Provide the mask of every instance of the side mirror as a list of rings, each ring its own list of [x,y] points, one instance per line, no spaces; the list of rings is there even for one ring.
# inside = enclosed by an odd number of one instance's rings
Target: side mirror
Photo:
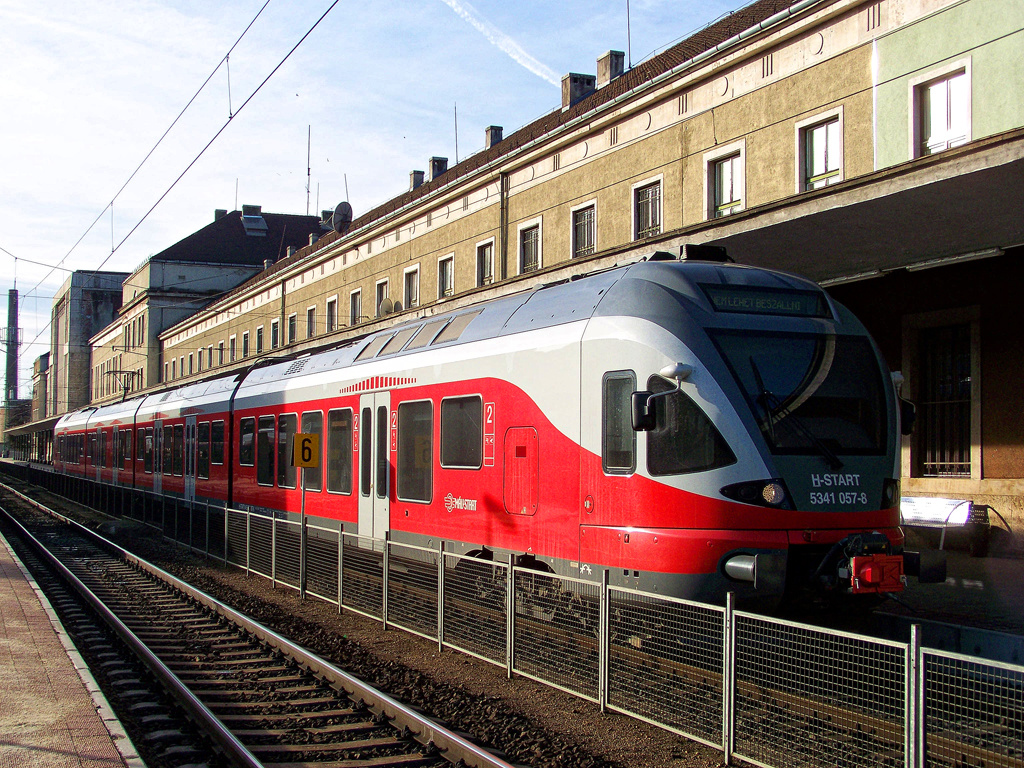
[[[916,419],[916,407],[914,403],[901,397],[899,398],[901,423],[901,433],[904,435],[909,435],[912,433]]]
[[[656,424],[655,412],[653,407],[652,394],[650,391],[634,391],[631,396],[632,427],[634,431],[650,431],[654,429]]]

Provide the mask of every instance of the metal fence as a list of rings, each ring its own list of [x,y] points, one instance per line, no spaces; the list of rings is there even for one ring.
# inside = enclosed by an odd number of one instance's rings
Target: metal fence
[[[115,490],[100,496],[91,483],[50,474],[42,482],[75,499],[120,510],[197,550],[301,592],[405,630],[528,677],[722,750],[727,764],[735,757],[760,766],[1000,766],[1024,768],[1024,667],[920,647],[920,631],[913,626],[909,643],[892,642],[736,611],[732,605],[713,606],[615,587],[603,583],[559,576],[499,562],[346,533],[321,520],[302,529],[294,520],[137,494],[126,500]]]

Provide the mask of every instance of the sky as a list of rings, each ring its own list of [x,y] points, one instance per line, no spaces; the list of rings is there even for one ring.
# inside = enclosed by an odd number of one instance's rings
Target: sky
[[[431,155],[462,159],[483,149],[485,127],[500,124],[506,135],[560,106],[560,77],[567,72],[596,73],[596,59],[610,49],[626,51],[634,65],[743,4],[743,0],[630,0],[627,35],[627,0],[377,0],[360,3],[343,0],[0,0],[0,288],[5,296],[14,283],[20,292],[20,397],[30,397],[32,361],[48,350],[51,300],[72,269],[132,271],[151,256],[213,221],[215,209],[257,204],[270,213],[314,214],[348,198],[357,216],[408,189],[410,170],[426,170]]]

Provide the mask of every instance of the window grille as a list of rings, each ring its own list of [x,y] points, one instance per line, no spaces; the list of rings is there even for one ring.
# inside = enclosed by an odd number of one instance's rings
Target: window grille
[[[525,273],[539,269],[539,226],[535,225],[521,230],[520,235],[521,273]]]
[[[920,477],[971,477],[971,344],[969,323],[921,330],[918,339],[920,385],[916,426],[918,469]]]
[[[660,182],[635,189],[635,207],[636,239],[642,239],[658,235],[661,231],[661,207]]]
[[[590,206],[573,212],[573,257],[575,258],[592,255],[595,251],[596,230],[595,206]]]

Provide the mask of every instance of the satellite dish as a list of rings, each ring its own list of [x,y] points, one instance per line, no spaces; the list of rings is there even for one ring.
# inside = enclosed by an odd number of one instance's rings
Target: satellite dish
[[[393,311],[396,312],[400,312],[403,310],[403,306],[401,302],[402,301],[395,301],[393,307]]]
[[[395,309],[394,304],[391,299],[386,297],[381,302],[379,308],[379,313],[383,316],[391,314]]]
[[[340,234],[344,234],[348,229],[351,223],[353,214],[352,207],[346,200],[337,205],[332,216],[331,223],[332,229]]]

